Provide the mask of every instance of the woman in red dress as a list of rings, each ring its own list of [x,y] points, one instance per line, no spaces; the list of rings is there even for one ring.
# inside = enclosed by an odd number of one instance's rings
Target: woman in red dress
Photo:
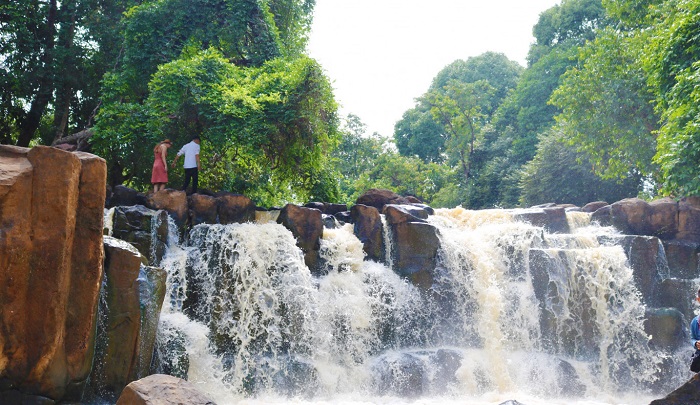
[[[151,183],[154,185],[154,193],[164,189],[167,182],[168,182],[167,165],[166,159],[167,151],[172,145],[171,141],[168,139],[165,140],[156,145],[154,149],[154,161],[152,171]]]

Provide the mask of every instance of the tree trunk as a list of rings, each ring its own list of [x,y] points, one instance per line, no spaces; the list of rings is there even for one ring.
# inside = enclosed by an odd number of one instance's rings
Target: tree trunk
[[[40,124],[41,119],[51,98],[53,91],[53,56],[55,45],[56,19],[57,9],[57,0],[50,0],[44,40],[45,50],[41,58],[43,73],[40,77],[38,89],[31,103],[29,111],[22,121],[19,126],[19,134],[17,145],[27,147],[34,136]]]

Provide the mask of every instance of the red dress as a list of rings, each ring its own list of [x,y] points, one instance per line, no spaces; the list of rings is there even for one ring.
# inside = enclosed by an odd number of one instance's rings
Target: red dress
[[[159,147],[154,153],[154,161],[152,171],[151,184],[161,183],[168,183],[168,176],[160,151]]]

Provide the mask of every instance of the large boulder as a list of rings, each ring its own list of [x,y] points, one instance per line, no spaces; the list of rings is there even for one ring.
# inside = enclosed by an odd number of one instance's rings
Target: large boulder
[[[151,405],[164,404],[199,405],[216,405],[213,401],[204,394],[196,389],[195,385],[182,379],[168,375],[159,374],[155,374],[133,382],[126,386],[121,395],[116,403],[118,405]]]
[[[668,241],[664,241],[663,245],[669,269],[670,277],[686,279],[692,279],[697,278],[700,274],[699,267],[700,243],[686,240],[672,240]]]
[[[555,233],[569,233],[570,231],[565,208],[563,207],[545,207],[543,208],[533,208],[525,210],[519,210],[514,213],[514,219],[517,221],[527,222],[535,226],[539,226],[545,228],[548,232]]]
[[[225,192],[216,193],[216,197],[218,209],[218,222],[224,224],[254,222],[256,218],[256,207],[254,202],[249,198],[243,195]]]
[[[687,240],[700,243],[700,205],[697,197],[695,198],[686,198],[681,200],[678,206],[678,231],[676,237],[678,239]]]
[[[648,305],[658,305],[657,297],[661,281],[669,277],[668,267],[664,250],[660,240],[656,237],[652,236],[638,236],[622,235],[620,236],[603,236],[599,237],[599,241],[603,244],[617,245],[622,247],[626,255],[633,272],[634,281],[642,296],[644,302]]]
[[[0,382],[0,394],[43,397],[49,400],[78,401],[91,367],[98,297],[102,272],[102,226],[106,184],[106,163],[95,155],[70,153],[54,148],[39,146],[31,149],[0,145]]]
[[[384,234],[384,228],[379,211],[374,207],[357,204],[352,207],[350,212],[354,226],[354,233],[362,243],[365,254],[367,259],[382,262],[385,260]]]
[[[301,207],[293,204],[287,204],[281,211],[278,217],[277,222],[291,231],[297,241],[297,245],[303,252],[305,262],[307,266],[313,274],[317,274],[321,271],[320,258],[320,240],[323,233],[323,224],[321,211],[317,209]]]
[[[437,228],[420,218],[416,217],[399,205],[388,205],[384,211],[393,241],[392,253],[393,269],[400,275],[408,279],[415,285],[426,291],[433,286],[435,269],[437,265],[437,254],[440,244]]]
[[[389,190],[383,189],[369,189],[356,200],[355,204],[360,204],[377,208],[381,213],[385,205],[390,204],[410,204],[411,201]]]
[[[165,210],[175,221],[181,228],[186,225],[188,218],[188,205],[187,196],[184,191],[169,189],[165,189],[148,195],[147,197],[146,206],[154,210]]]
[[[111,207],[122,206],[145,205],[147,200],[147,198],[145,194],[123,185],[117,185],[111,189],[106,201],[106,207],[111,208]]]
[[[188,202],[190,225],[194,226],[202,223],[213,224],[217,223],[218,210],[217,207],[217,199],[211,196],[202,194],[193,194],[188,197]]]
[[[651,337],[650,346],[655,349],[662,350],[671,353],[685,345],[689,345],[687,333],[687,326],[683,315],[677,308],[651,308],[646,310],[644,325],[645,331]]]
[[[161,270],[142,266],[141,254],[129,243],[107,236],[104,240],[105,258],[105,270],[104,295],[100,309],[103,320],[98,326],[99,339],[95,355],[95,364],[91,376],[91,388],[94,395],[107,401],[114,401],[128,383],[147,375],[151,363],[158,319],[165,294],[165,273]]]
[[[129,243],[139,251],[146,264],[150,263],[156,265],[160,262],[164,255],[166,250],[169,236],[168,215],[164,210],[152,210],[140,205],[134,206],[123,206],[115,207],[112,218],[112,231],[111,236]]]

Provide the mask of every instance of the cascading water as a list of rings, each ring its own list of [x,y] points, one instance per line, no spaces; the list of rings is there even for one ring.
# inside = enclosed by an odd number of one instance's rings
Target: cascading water
[[[650,349],[642,325],[645,310],[622,248],[599,243],[597,235],[611,233],[610,229],[590,226],[586,214],[568,217],[573,234],[553,235],[538,227],[513,220],[512,212],[503,210],[471,211],[459,209],[439,210],[428,221],[439,229],[441,244],[433,289],[425,292],[400,277],[386,265],[364,260],[361,242],[353,235],[352,225],[324,231],[321,249],[324,276],[312,276],[291,233],[279,224],[198,225],[191,231],[187,248],[172,240],[161,266],[168,271],[168,293],[161,318],[158,348],[164,371],[187,378],[220,404],[285,402],[289,398],[308,403],[443,403],[498,404],[512,398],[529,405],[566,403],[595,404],[646,403],[645,391],[666,356]]]

